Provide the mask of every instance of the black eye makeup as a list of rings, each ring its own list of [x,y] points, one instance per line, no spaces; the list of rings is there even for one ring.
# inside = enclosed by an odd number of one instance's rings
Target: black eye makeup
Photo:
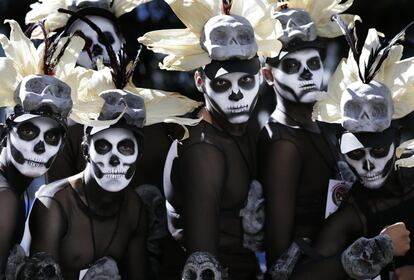
[[[113,37],[112,33],[111,33],[107,31],[103,32],[103,33],[108,43],[112,45],[115,41],[114,37]],[[104,44],[104,41],[103,43],[102,38],[98,38],[98,41],[103,44]]]
[[[119,152],[124,155],[133,155],[135,151],[135,147],[134,142],[130,139],[125,139],[121,141],[120,141],[117,146]]]
[[[26,121],[26,122],[20,124],[17,128],[17,133],[20,139],[27,141],[30,141],[36,138],[40,133],[40,129],[30,121]]]
[[[307,62],[306,62],[309,69],[315,71],[315,70],[319,70],[321,67],[321,62],[319,57],[317,56],[315,56],[307,60]]]
[[[249,90],[253,88],[254,88],[255,84],[256,84],[255,77],[252,75],[246,75],[242,77],[238,80],[238,83],[239,87],[244,89]]]
[[[60,143],[60,139],[62,138],[62,133],[61,129],[57,128],[53,128],[53,129],[46,131],[44,135],[44,139],[47,144],[51,145],[56,146]]]
[[[348,153],[347,154],[348,157],[354,160],[358,160],[362,159],[365,155],[365,151],[362,149],[358,149],[353,151],[352,151]]]
[[[295,59],[289,58],[282,60],[281,65],[281,70],[286,73],[289,74],[293,74],[298,73],[301,67],[301,62]]]
[[[217,79],[213,79],[210,83],[210,86],[214,92],[221,93],[228,91],[231,87],[232,85],[230,81],[226,79],[220,78],[215,78]]]
[[[103,155],[104,154],[108,153],[112,149],[112,145],[111,143],[104,139],[98,139],[98,140],[94,142],[94,147],[97,152],[98,153]]]
[[[389,151],[389,146],[388,148],[382,147],[375,147],[370,150],[371,157],[372,155],[375,158],[381,158],[386,157]]]

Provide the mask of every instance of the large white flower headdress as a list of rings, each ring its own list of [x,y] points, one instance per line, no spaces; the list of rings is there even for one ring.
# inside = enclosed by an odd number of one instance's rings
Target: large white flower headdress
[[[71,78],[74,73],[75,64],[79,53],[83,47],[84,43],[82,39],[76,36],[69,38],[63,38],[61,42],[55,44],[46,38],[45,41],[36,48],[29,38],[27,38],[16,21],[11,20],[7,20],[11,28],[10,39],[0,33],[0,41],[5,53],[5,57],[0,58],[0,99],[0,106],[7,106],[14,107],[18,105],[25,111],[31,111],[43,104],[55,109],[52,110],[55,115],[61,114],[65,120],[72,106],[72,102],[70,96],[57,96],[40,92],[34,92],[29,95],[20,96],[19,89],[20,83],[25,79],[34,78],[38,76],[45,76],[49,81],[53,78],[47,78],[47,75],[53,77],[69,85],[72,83]],[[69,89],[64,85],[67,94],[76,92],[76,88]],[[62,101],[61,108],[57,108],[54,99]],[[69,102],[63,102],[65,98]],[[26,105],[25,101],[30,101]],[[37,102],[41,104],[33,104]]]
[[[283,1],[279,0],[266,0],[270,6],[272,4],[273,14],[274,15],[283,10],[288,9],[304,10],[310,17],[316,27],[317,35],[324,38],[334,38],[342,35],[341,30],[331,19],[333,15],[339,15],[343,21],[350,25],[353,25],[355,21],[360,20],[359,16],[350,14],[343,14],[347,9],[351,7],[354,1],[350,0],[341,1],[339,0],[287,0]],[[296,26],[300,26],[300,24],[296,24]],[[303,14],[299,16],[303,17]]]
[[[134,61],[130,61],[123,48],[118,54],[115,54],[110,45],[105,45],[108,49],[111,67],[106,67],[102,63],[98,65],[98,70],[87,69],[82,67],[76,67],[76,71],[73,72],[70,80],[77,89],[77,101],[74,105],[71,116],[73,120],[86,126],[109,126],[114,124],[128,112],[128,105],[122,100],[117,100],[123,104],[112,104],[115,105],[123,105],[124,111],[112,120],[100,120],[100,116],[105,104],[104,96],[111,96],[111,93],[118,96],[124,95],[122,92],[139,96],[144,101],[146,114],[145,121],[145,125],[150,125],[163,122],[168,123],[175,123],[181,125],[195,125],[201,120],[182,117],[180,117],[195,110],[201,103],[190,99],[178,93],[152,89],[140,88],[136,87],[132,81],[132,75],[139,60],[139,52]],[[80,17],[81,20],[85,20],[97,33],[101,32],[98,26],[87,19]],[[187,137],[187,131],[184,127],[186,133],[183,137]]]
[[[26,16],[26,24],[36,23],[40,21],[44,21],[47,32],[52,32],[64,27],[65,27],[71,16],[70,14],[59,12],[59,9],[75,11],[79,11],[83,9],[92,8],[100,9],[111,13],[115,18],[119,18],[122,15],[131,11],[138,6],[151,0],[39,0],[31,5],[31,9]],[[37,29],[32,35],[32,38],[39,38],[41,35],[41,30]]]
[[[397,44],[404,38],[405,32],[412,24],[403,29],[398,35],[388,42],[382,43],[380,39],[383,35],[374,29],[369,29],[362,51],[358,51],[354,30],[347,28],[346,24],[339,20],[340,25],[345,34],[350,47],[348,58],[342,60],[330,80],[326,95],[314,105],[313,119],[331,123],[341,123],[346,130],[353,132],[380,132],[389,127],[392,119],[400,119],[414,110],[414,57],[402,60],[403,46]]]
[[[256,54],[266,56],[274,56],[278,54],[282,44],[276,38],[276,27],[270,13],[270,6],[260,0],[243,0],[223,1],[201,0],[165,0],[186,27],[185,29],[171,29],[152,31],[139,38],[139,42],[145,45],[154,52],[167,54],[159,68],[168,70],[189,71],[209,64],[212,60],[208,53],[200,44],[200,40],[205,24],[213,17],[224,14],[238,16],[247,19],[254,30],[254,35],[258,50]]]

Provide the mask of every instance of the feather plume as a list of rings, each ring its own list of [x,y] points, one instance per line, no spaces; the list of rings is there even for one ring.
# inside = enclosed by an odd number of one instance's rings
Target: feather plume
[[[222,13],[225,15],[230,15],[230,12],[232,4],[232,0],[222,0]]]
[[[373,79],[380,69],[382,64],[388,56],[391,49],[394,45],[401,43],[404,41],[405,34],[408,28],[410,28],[414,23],[414,21],[410,23],[393,38],[387,43],[382,44],[370,54],[366,67],[365,75],[364,80],[365,83],[369,83]]]
[[[358,64],[358,62],[360,58],[360,53],[358,49],[358,40],[356,34],[355,26],[350,28],[346,22],[342,20],[343,19],[337,14],[332,16],[332,20],[336,22],[340,28],[341,32],[343,33],[352,53],[354,59]],[[358,73],[361,80],[364,80],[361,72],[359,69]]]

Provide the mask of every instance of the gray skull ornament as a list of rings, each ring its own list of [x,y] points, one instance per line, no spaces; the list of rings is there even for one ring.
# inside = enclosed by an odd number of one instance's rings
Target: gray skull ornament
[[[394,112],[393,103],[390,90],[384,85],[375,81],[371,81],[368,85],[359,81],[351,84],[342,94],[340,105],[343,116],[342,121],[342,126],[347,130],[353,132],[380,132],[388,128],[391,124],[392,116]]]
[[[258,48],[256,42],[253,28],[248,20],[243,17],[235,15],[220,15],[212,18],[204,25],[200,40],[202,48],[206,50],[212,60],[224,61],[232,59],[250,59],[256,55]]]
[[[126,91],[117,89],[103,91],[100,95],[105,101],[100,114],[99,119],[104,120],[109,120],[117,118],[125,109],[125,112],[123,116],[126,121],[128,125],[139,127],[143,127],[145,120],[145,109],[144,100],[140,97]]]
[[[258,181],[254,180],[251,184],[246,205],[243,209],[240,210],[240,215],[242,218],[242,225],[244,232],[243,242],[243,246],[253,251],[258,251],[262,249],[262,244],[264,240],[264,233],[263,231],[265,219],[265,214],[263,193],[263,189],[261,185]]]
[[[317,36],[317,30],[315,25],[309,14],[305,10],[301,9],[282,9],[282,10],[275,12],[273,16],[276,19],[280,22],[282,26],[282,30],[283,34],[278,38],[282,43],[285,48],[292,40],[302,41],[306,41],[308,42],[316,40]]]
[[[227,280],[227,276],[223,272],[220,264],[216,258],[210,254],[206,252],[195,252],[188,258],[185,264],[183,273],[182,280]]]
[[[15,100],[16,104],[20,104],[25,112],[35,111],[47,106],[53,113],[61,115],[65,117],[70,113],[73,103],[71,97],[71,89],[67,84],[52,76],[44,75],[29,75],[24,77],[17,88],[15,94]]]

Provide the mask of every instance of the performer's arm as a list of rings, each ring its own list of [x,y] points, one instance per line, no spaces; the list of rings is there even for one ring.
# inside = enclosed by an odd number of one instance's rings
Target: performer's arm
[[[293,237],[293,231],[295,224],[295,206],[296,197],[301,171],[301,164],[302,160],[296,146],[292,142],[284,140],[280,140],[272,142],[260,156],[260,180],[264,189],[266,221],[265,226],[265,245],[267,256],[267,260],[269,264],[274,263],[291,244]]]
[[[0,279],[5,270],[5,267],[9,252],[13,245],[12,243],[15,237],[14,235],[16,230],[18,219],[18,209],[19,205],[17,196],[9,189],[4,188],[0,190],[0,254]]]
[[[37,252],[45,252],[49,255],[54,258],[55,261],[59,262],[59,258],[60,254],[59,249],[60,245],[60,241],[63,237],[67,229],[67,220],[60,203],[54,199],[50,197],[43,196],[36,199],[35,201],[30,215],[29,224],[32,239],[31,243],[30,252],[31,255]]]
[[[227,170],[224,156],[218,148],[212,145],[203,143],[204,144],[196,144],[190,147],[181,155],[181,159],[179,167],[179,174],[181,179],[184,196],[182,215],[184,219],[185,239],[185,246],[189,255],[197,251],[207,252],[215,256],[218,254],[219,240],[219,223],[221,194]]]

